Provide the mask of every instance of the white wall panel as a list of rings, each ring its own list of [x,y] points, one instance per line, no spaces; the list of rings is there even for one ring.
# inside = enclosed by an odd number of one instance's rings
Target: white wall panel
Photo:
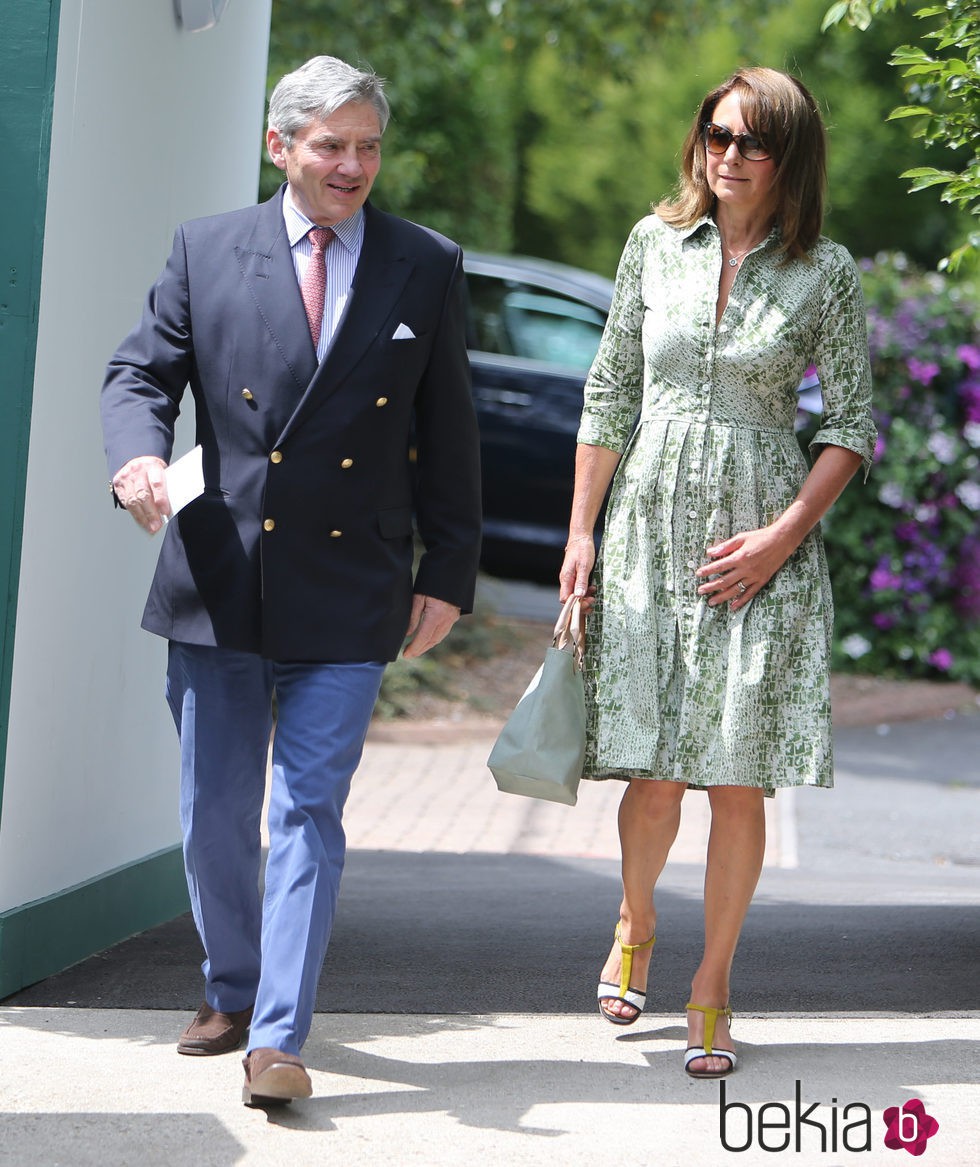
[[[98,418],[98,394],[107,359],[137,317],[146,291],[165,261],[175,225],[181,220],[253,203],[257,186],[271,0],[231,0],[218,27],[194,35],[178,29],[171,0],[62,0],[36,366],[0,845],[0,911],[40,899],[177,843],[177,747],[163,695],[165,643],[139,630],[139,618],[159,544],[110,505]],[[189,446],[192,432],[184,421],[178,447]]]

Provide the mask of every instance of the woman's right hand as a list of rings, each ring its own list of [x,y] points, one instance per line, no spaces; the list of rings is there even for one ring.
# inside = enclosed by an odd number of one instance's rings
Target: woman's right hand
[[[576,448],[575,475],[571,514],[563,564],[559,574],[560,588],[560,601],[563,605],[571,595],[582,597],[582,612],[587,615],[594,606],[595,588],[589,582],[596,558],[593,532],[612,478],[620,459],[620,454],[606,447],[579,443]]]
[[[563,604],[572,594],[582,597],[582,612],[587,615],[594,605],[595,587],[589,581],[595,562],[595,549],[592,534],[570,538],[566,546],[564,559],[559,575],[560,589],[559,602]]]

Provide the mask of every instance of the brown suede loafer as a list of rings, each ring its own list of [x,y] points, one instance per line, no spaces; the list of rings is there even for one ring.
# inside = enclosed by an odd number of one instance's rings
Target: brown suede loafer
[[[251,1020],[253,1008],[227,1013],[215,1011],[205,1001],[192,1021],[178,1039],[177,1049],[180,1054],[202,1056],[217,1055],[235,1050],[240,1046]]]
[[[272,1048],[262,1047],[250,1052],[243,1060],[245,1076],[242,1098],[245,1105],[256,1107],[288,1103],[292,1098],[303,1098],[312,1096],[312,1083],[300,1058]]]

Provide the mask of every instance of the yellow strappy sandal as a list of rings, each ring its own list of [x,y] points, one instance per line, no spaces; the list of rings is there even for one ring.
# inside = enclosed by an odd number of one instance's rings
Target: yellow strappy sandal
[[[631,1025],[639,1018],[645,1005],[646,993],[629,987],[634,953],[648,948],[652,948],[656,939],[655,935],[643,943],[631,945],[622,942],[621,922],[616,925],[615,939],[619,942],[622,956],[620,985],[609,982],[600,982],[598,986],[598,1008],[601,1015],[612,1024],[621,1025]],[[617,1016],[606,1011],[603,1007],[603,1001],[619,1001],[629,1005],[637,1011],[632,1017]]]
[[[723,1014],[731,1024],[733,1014],[729,1005],[719,1008],[699,1005],[690,1002],[685,1006],[686,1010],[695,1010],[705,1014],[705,1024],[704,1043],[702,1047],[690,1047],[686,1050],[684,1066],[687,1073],[694,1078],[714,1079],[723,1077],[735,1070],[737,1062],[735,1051],[724,1049],[713,1049],[712,1044],[717,1018]],[[690,1069],[691,1062],[699,1058],[716,1057],[727,1059],[730,1063],[727,1069],[718,1071],[694,1070]]]

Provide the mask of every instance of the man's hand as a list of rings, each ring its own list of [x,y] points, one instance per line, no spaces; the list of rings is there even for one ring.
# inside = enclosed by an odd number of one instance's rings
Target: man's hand
[[[441,600],[418,594],[414,594],[411,615],[406,635],[411,638],[410,643],[404,648],[403,655],[406,658],[418,657],[443,640],[460,616],[460,608]]]
[[[166,486],[165,472],[167,465],[162,459],[154,456],[142,456],[133,459],[124,465],[112,479],[112,486],[119,503],[127,509],[140,526],[153,535],[163,524],[163,516],[170,516],[171,509]]]

